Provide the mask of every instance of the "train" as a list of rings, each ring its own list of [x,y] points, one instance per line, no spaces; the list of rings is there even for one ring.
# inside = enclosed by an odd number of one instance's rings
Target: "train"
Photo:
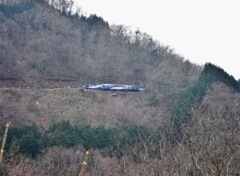
[[[127,91],[138,92],[144,90],[145,86],[135,85],[119,84],[100,84],[94,83],[92,84],[84,84],[83,88],[88,89],[92,89],[108,91]]]

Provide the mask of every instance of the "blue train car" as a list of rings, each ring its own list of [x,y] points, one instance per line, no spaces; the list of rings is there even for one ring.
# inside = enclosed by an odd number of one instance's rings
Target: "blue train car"
[[[84,84],[83,88],[88,89],[94,89],[108,91],[131,91],[136,92],[140,91],[144,89],[144,86],[131,85],[121,84],[99,84],[96,83],[92,84]]]

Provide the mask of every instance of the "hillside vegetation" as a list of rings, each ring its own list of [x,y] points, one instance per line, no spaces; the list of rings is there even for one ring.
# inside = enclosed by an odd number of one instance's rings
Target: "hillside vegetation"
[[[176,53],[173,48],[166,46],[140,30],[132,31],[129,27],[121,25],[110,25],[102,18],[94,14],[87,17],[82,12],[80,7],[76,13],[71,12],[74,6],[72,1],[53,0],[49,1],[40,0],[6,1],[1,0],[0,6],[0,138],[4,135],[5,123],[12,121],[5,147],[3,162],[0,166],[0,175],[78,175],[87,149],[91,146],[95,148],[90,157],[85,175],[114,175],[119,176],[154,175],[237,175],[240,170],[240,131],[239,100],[240,83],[222,69],[209,62],[201,66],[192,63]],[[145,90],[140,92],[118,92],[87,90],[82,88],[83,84],[94,83],[116,83],[146,85]]]
[[[49,106],[54,106],[55,112],[46,111],[46,105],[40,104],[39,107],[44,106],[44,118],[51,116],[52,122],[56,121],[54,116],[59,116],[63,110],[61,104],[65,102],[66,106],[71,106],[70,113],[66,111],[64,113],[72,117],[68,120],[75,122],[72,118],[76,118],[80,116],[88,116],[84,118],[99,119],[103,122],[95,122],[90,125],[108,125],[112,126],[119,123],[136,122],[136,118],[143,122],[139,124],[147,123],[153,126],[159,126],[156,115],[159,111],[158,105],[163,98],[168,99],[169,103],[173,103],[177,102],[181,93],[189,86],[197,80],[201,71],[201,67],[193,64],[178,55],[169,46],[164,46],[157,41],[153,40],[150,35],[137,31],[131,31],[128,27],[120,25],[109,26],[102,18],[92,14],[88,18],[79,14],[72,15],[49,6],[45,1],[21,1],[20,3],[10,5],[2,4],[1,25],[1,46],[0,82],[2,87],[21,88],[14,91],[21,95],[22,99],[18,98],[14,103],[25,104],[34,108],[22,108],[22,112],[15,110],[16,114],[21,114],[25,116],[32,112],[38,102],[44,100],[38,100],[38,96],[46,96]],[[79,99],[73,100],[73,104],[66,103],[64,97],[62,100],[59,95],[63,93],[66,99],[71,99],[71,97],[67,97],[67,91],[71,90],[70,94],[74,94],[75,90],[71,89],[59,90],[60,94],[55,91],[46,92],[48,88],[78,88],[83,86],[83,84],[92,82],[107,83],[146,84],[147,86],[144,94],[131,94],[125,97],[119,98],[113,100],[109,93],[92,93],[92,98],[98,101],[93,102],[94,106],[84,107],[85,111],[90,108],[89,115],[84,115],[77,112],[83,108]],[[24,95],[23,89],[33,89],[32,97]],[[103,106],[99,101],[107,102],[107,106]],[[47,88],[42,93],[36,90]],[[12,106],[12,103],[7,103],[7,106]],[[21,118],[21,123],[26,123]],[[26,92],[31,92],[31,90],[26,90]],[[37,113],[37,108],[33,115]],[[109,120],[109,124],[104,123]],[[112,109],[115,111],[113,116]],[[102,112],[101,108],[105,108]],[[48,122],[48,126],[52,124]],[[51,101],[50,99],[55,96]]]

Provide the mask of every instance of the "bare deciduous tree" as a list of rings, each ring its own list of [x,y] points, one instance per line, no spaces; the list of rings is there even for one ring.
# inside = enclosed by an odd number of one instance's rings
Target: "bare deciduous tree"
[[[142,140],[134,146],[128,145],[122,150],[123,155],[119,163],[121,167],[120,171],[125,175],[133,176],[136,175],[202,175],[210,176],[215,175],[221,176],[226,175],[236,175],[240,169],[240,125],[239,102],[234,107],[220,106],[219,107],[218,111],[213,112],[208,103],[203,103],[198,106],[192,106],[192,110],[194,114],[192,121],[188,123],[182,124],[181,129],[174,129],[170,122],[166,117],[164,121],[166,133],[162,137],[157,144],[150,140]],[[154,151],[154,155],[150,154]]]

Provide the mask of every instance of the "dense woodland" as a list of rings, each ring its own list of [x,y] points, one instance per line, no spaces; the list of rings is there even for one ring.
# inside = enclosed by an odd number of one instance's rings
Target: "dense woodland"
[[[0,165],[0,175],[58,175],[71,176],[79,174],[86,150],[90,147],[95,148],[90,156],[85,175],[98,176],[102,175],[131,176],[144,175],[148,176],[171,175],[202,175],[206,176],[219,175],[239,175],[240,171],[240,82],[235,79],[221,68],[211,63],[207,63],[203,66],[194,64],[175,52],[173,48],[165,45],[140,30],[134,31],[129,27],[121,25],[110,25],[103,18],[93,14],[87,17],[80,7],[75,7],[73,1],[61,0],[0,0],[0,138],[2,142],[6,123],[11,121],[4,150],[3,161]],[[114,96],[108,91],[95,91],[82,89],[83,84],[94,82],[99,83],[117,83],[146,85],[145,90],[137,93],[131,92]]]

